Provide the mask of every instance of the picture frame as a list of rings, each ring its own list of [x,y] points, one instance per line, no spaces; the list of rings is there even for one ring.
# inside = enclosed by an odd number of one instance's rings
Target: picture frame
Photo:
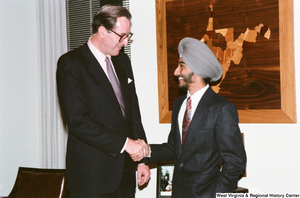
[[[157,194],[156,198],[171,198],[172,194],[172,181],[174,170],[174,161],[170,162],[168,162],[158,163],[157,168]],[[237,187],[235,191],[235,193],[248,193],[248,189],[246,188],[241,187]],[[246,172],[245,172],[243,176],[243,177],[247,177]],[[166,177],[166,174],[168,178],[163,178]],[[164,182],[166,182],[166,183],[165,185]],[[167,183],[166,181],[167,181],[169,182]],[[243,138],[244,140],[244,135]]]
[[[157,198],[171,198],[172,192],[172,182],[174,167],[174,163],[172,162],[167,162],[163,163],[158,163],[157,168]]]
[[[280,76],[278,77],[280,81],[279,86],[280,91],[277,101],[279,101],[279,108],[269,109],[260,108],[248,109],[238,109],[240,123],[297,123],[296,114],[295,81],[294,57],[293,8],[293,0],[278,0],[278,4],[279,42],[279,64]],[[171,123],[171,117],[172,111],[170,108],[171,104],[169,95],[169,79],[172,79],[172,73],[168,72],[168,48],[167,44],[166,3],[177,0],[156,0],[156,10],[157,58],[158,86],[159,108],[159,123]]]

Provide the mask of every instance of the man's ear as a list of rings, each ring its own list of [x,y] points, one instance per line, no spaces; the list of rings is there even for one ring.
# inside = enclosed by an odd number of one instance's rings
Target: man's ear
[[[98,32],[102,39],[107,33],[107,30],[104,26],[100,26],[98,29]]]

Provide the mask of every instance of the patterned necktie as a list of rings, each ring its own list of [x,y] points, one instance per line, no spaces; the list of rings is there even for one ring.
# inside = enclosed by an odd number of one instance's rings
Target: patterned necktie
[[[187,104],[185,114],[183,119],[182,132],[182,145],[184,144],[186,137],[189,126],[191,122],[191,97],[188,97],[187,102]]]
[[[121,90],[120,85],[114,72],[111,65],[110,61],[108,57],[106,57],[105,62],[106,60],[107,71],[109,78],[110,82],[112,86],[118,101],[122,111],[124,117],[124,102]]]

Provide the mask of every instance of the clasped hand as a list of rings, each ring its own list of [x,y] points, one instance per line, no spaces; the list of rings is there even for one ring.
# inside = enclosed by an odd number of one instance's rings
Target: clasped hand
[[[126,146],[125,151],[131,156],[132,160],[136,162],[141,160],[149,154],[149,147],[147,143],[144,140],[140,139],[136,140],[128,139],[127,145]]]
[[[127,144],[125,148],[125,151],[131,156],[132,160],[136,162],[141,160],[149,154],[149,146],[145,141],[140,139],[136,140],[133,140],[129,138]],[[143,163],[139,163],[137,169],[137,175],[138,185],[141,186],[148,182],[151,174],[149,167]]]

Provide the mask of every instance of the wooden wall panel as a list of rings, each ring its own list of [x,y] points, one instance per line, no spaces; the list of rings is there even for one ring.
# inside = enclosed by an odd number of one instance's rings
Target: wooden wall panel
[[[213,16],[213,26],[214,30],[233,28],[233,41],[237,39],[241,34],[246,32],[247,28],[254,30],[259,24],[263,24],[272,31],[269,39],[262,34],[258,34],[255,43],[244,42],[243,49],[243,56],[237,65],[232,61],[228,64],[229,68],[219,87],[218,93],[224,96],[235,104],[239,111],[241,123],[291,123],[296,122],[294,75],[293,28],[293,0],[213,0],[156,0],[157,30],[159,96],[160,122],[170,122],[170,115],[174,99],[180,96],[178,92],[177,83],[174,79],[174,70],[177,66],[178,56],[177,48],[180,40],[185,37],[191,37],[201,39],[205,36],[209,17]],[[213,5],[213,12],[211,12],[211,5]],[[232,52],[230,52],[230,57],[232,57]]]

